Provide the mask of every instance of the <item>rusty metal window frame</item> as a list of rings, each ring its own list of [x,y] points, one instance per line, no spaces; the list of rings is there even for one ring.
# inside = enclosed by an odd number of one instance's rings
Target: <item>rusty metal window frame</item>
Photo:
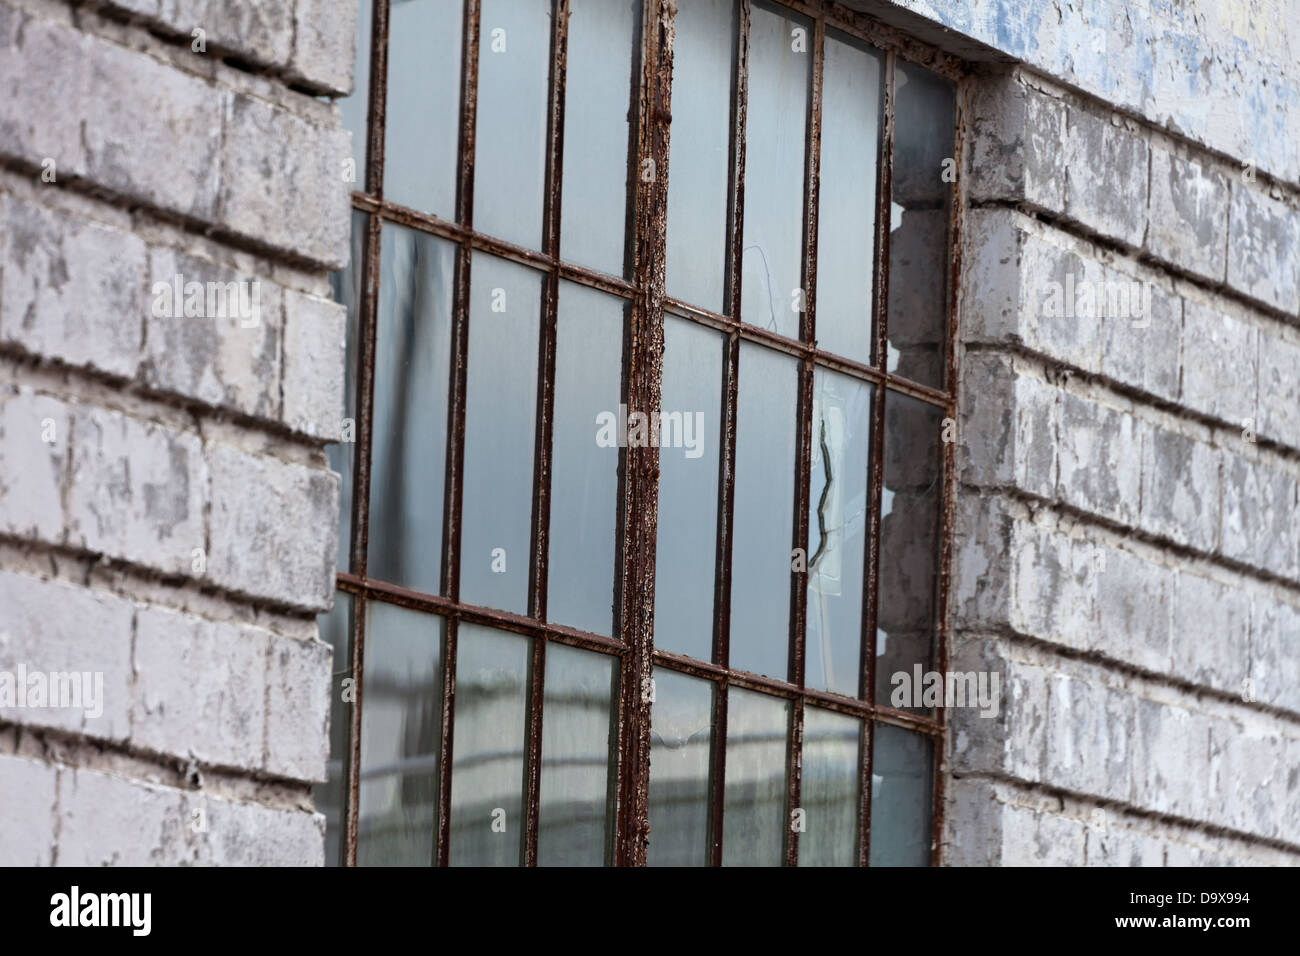
[[[956,327],[962,194],[954,182],[950,207],[944,390],[926,387],[875,367],[816,348],[817,213],[824,48],[828,28],[865,42],[884,54],[873,282],[874,356],[886,355],[895,64],[901,58],[957,83],[954,159],[961,169],[964,66],[960,61],[863,14],[824,0],[770,0],[812,20],[815,30],[806,132],[802,271],[806,298],[797,340],[742,321],[740,287],[750,0],[737,0],[732,109],[725,316],[672,298],[664,290],[674,4],[669,0],[643,0],[630,139],[627,254],[629,280],[565,262],[558,256],[569,0],[552,0],[543,239],[539,252],[475,231],[472,211],[480,0],[464,0],[456,216],[452,222],[383,199],[389,0],[373,0],[364,189],[353,192],[351,208],[366,215],[362,266],[350,571],[337,574],[337,590],[352,597],[351,672],[355,689],[344,768],[343,865],[356,865],[366,603],[380,601],[443,617],[442,722],[435,865],[449,865],[457,629],[460,621],[490,626],[533,638],[528,710],[523,864],[536,865],[546,649],[552,641],[619,657],[615,821],[608,857],[615,865],[645,865],[649,829],[650,681],[657,666],[710,681],[715,687],[710,787],[710,861],[721,864],[727,692],[733,686],[791,701],[787,810],[798,805],[805,704],[857,717],[861,724],[857,863],[869,862],[872,740],[876,724],[892,724],[932,739],[931,864],[941,863],[944,708],[927,717],[876,703],[874,671],[885,410],[890,393],[918,398],[956,420]],[[630,410],[659,411],[665,312],[726,335],[712,662],[655,649],[653,635],[659,447],[620,448],[614,607],[619,634],[610,638],[546,621],[549,510],[558,289],[564,279],[620,297],[632,305],[624,329],[622,399]],[[859,698],[803,686],[807,571],[791,573],[790,681],[761,676],[728,667],[732,528],[740,342],[756,342],[799,359],[794,548],[808,546],[813,370],[820,366],[873,385],[867,551]],[[367,559],[380,233],[385,221],[456,242],[441,595],[424,593],[367,577]],[[471,255],[487,252],[543,272],[528,614],[519,614],[465,604],[459,600],[460,536]],[[949,631],[948,596],[954,502],[954,444],[943,441],[934,667],[945,671]],[[786,830],[785,863],[797,864],[799,833]],[[648,183],[635,173],[648,159],[660,173]]]

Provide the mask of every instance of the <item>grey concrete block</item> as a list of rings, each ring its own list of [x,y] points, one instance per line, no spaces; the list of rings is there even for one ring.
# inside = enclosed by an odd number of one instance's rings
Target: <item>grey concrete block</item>
[[[1247,421],[1256,422],[1258,344],[1258,331],[1253,324],[1191,300],[1184,302],[1184,330],[1182,348],[1182,379],[1181,402],[1189,408],[1240,427]]]
[[[1251,598],[1245,591],[1181,570],[1176,577],[1171,675],[1211,688],[1240,694],[1250,666],[1250,632]]]
[[[320,641],[306,641],[273,635],[269,645],[267,680],[268,684],[268,707],[266,717],[266,770],[271,773],[313,781],[325,781],[329,751],[328,727],[332,681],[332,647]]]
[[[1112,122],[1109,118],[1070,106],[1066,112],[1067,133],[1064,139],[1067,169],[1065,185],[1065,214],[1091,230],[1130,247],[1140,247],[1146,226],[1148,175],[1148,146],[1142,137]]]
[[[1271,198],[1257,186],[1234,180],[1231,185],[1230,235],[1228,244],[1227,281],[1231,287],[1258,301],[1293,315],[1300,311],[1300,213],[1280,200]]]
[[[1261,455],[1250,453],[1243,444],[1243,451],[1225,452],[1223,521],[1221,551],[1224,556],[1267,572],[1293,580],[1300,580],[1300,534],[1293,519],[1297,511],[1297,481],[1294,474],[1280,466],[1271,464]]]
[[[290,62],[291,69],[308,82],[340,95],[353,92],[353,84],[358,8],[357,0],[296,0],[294,12],[294,45]]]
[[[0,755],[0,806],[4,807],[8,825],[0,828],[0,866],[44,867],[52,864],[55,844],[55,808],[57,781],[57,771],[47,764],[16,756]]]
[[[285,296],[285,332],[283,366],[284,423],[296,431],[327,441],[338,441],[341,435],[344,404],[347,311],[345,307],[332,301],[286,289]]]
[[[1066,392],[1061,399],[1059,470],[1057,485],[1057,496],[1067,504],[1130,526],[1135,525],[1139,512],[1141,485],[1141,427],[1130,414]]]
[[[1257,434],[1286,445],[1291,448],[1300,450],[1300,346],[1265,328],[1261,328],[1259,335],[1259,371],[1257,410],[1258,414]]]
[[[1142,448],[1143,491],[1139,527],[1148,532],[1205,552],[1213,552],[1217,546],[1222,496],[1221,454],[1207,443],[1160,426],[1144,424]]]
[[[1221,282],[1225,279],[1229,191],[1228,178],[1222,173],[1203,162],[1184,159],[1159,146],[1153,146],[1151,152],[1149,225],[1144,248],[1153,255],[1212,282]]]
[[[61,544],[65,534],[63,492],[68,480],[69,452],[74,411],[72,407],[58,400],[21,388],[0,387],[0,530],[7,534]]]

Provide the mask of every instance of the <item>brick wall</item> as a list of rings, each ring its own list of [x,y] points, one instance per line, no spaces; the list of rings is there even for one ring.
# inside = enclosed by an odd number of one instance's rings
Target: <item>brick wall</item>
[[[954,576],[953,668],[1000,671],[1007,692],[997,720],[955,710],[948,755],[947,859],[954,864],[1295,864],[1300,862],[1300,384],[1300,191],[1291,183],[1176,136],[1032,69],[988,70],[972,85],[962,306],[958,519]],[[1097,306],[1063,314],[1059,289],[1096,290]],[[1149,289],[1149,303],[1136,314],[1111,289]]]
[[[312,812],[311,784],[325,777],[331,654],[317,634],[315,615],[332,604],[339,480],[328,468],[322,442],[338,438],[342,413],[344,312],[330,300],[328,273],[347,259],[350,142],[335,107],[318,97],[350,89],[355,3],[314,0],[183,3],[136,0],[98,5],[0,0],[0,574],[0,670],[87,671],[103,674],[103,714],[0,707],[0,863],[321,863],[323,819]],[[257,283],[258,319],[178,316],[156,307],[155,285],[179,276],[202,283]]]

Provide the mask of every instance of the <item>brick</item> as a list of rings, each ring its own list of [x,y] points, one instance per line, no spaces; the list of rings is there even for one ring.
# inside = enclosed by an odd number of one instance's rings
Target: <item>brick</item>
[[[1135,702],[1136,720],[1133,750],[1133,804],[1158,812],[1200,819],[1213,818],[1210,746],[1211,720],[1197,713],[1148,699],[1139,699]]]
[[[1180,365],[1183,318],[1183,300],[1178,296],[1166,291],[1149,279],[1136,279],[1109,269],[1104,272],[1104,281],[1108,283],[1136,283],[1142,294],[1141,316],[1103,318],[1100,374],[1122,384],[1139,389],[1167,401],[1177,401],[1179,394],[1181,371]]]
[[[1247,296],[1292,315],[1300,311],[1300,212],[1249,184],[1234,180],[1231,185],[1231,230],[1227,254],[1227,283]]]
[[[266,716],[267,742],[266,771],[276,774],[320,782],[326,779],[329,744],[328,726],[332,688],[332,647],[318,640],[305,641],[273,635],[269,646],[268,669],[268,707]]]
[[[1144,425],[1142,447],[1143,488],[1139,526],[1145,531],[1206,552],[1213,552],[1218,543],[1222,481],[1220,471],[1221,455],[1211,446],[1192,437],[1156,425]]]
[[[46,764],[9,755],[0,755],[0,806],[4,806],[7,825],[0,828],[0,867],[52,866],[55,841],[55,808],[57,781],[57,771]]]
[[[969,356],[962,373],[958,458],[959,473],[965,483],[992,486],[1012,485],[1039,496],[1051,497],[1056,486],[1059,467],[1057,440],[1061,394],[1054,387],[1019,371],[1008,357],[981,354]]]
[[[1257,385],[1258,331],[1252,324],[1191,300],[1184,303],[1184,331],[1182,347],[1183,380],[1180,400],[1188,408],[1242,427],[1244,422],[1256,420]]]
[[[21,664],[28,673],[90,675],[91,687],[81,684],[80,694],[90,689],[99,700],[81,699],[79,707],[0,708],[0,718],[22,724],[79,732],[99,739],[126,740],[129,728],[132,630],[134,615],[133,603],[114,595],[66,583],[0,570],[0,606],[5,609],[0,629],[0,670],[14,673]]]
[[[1162,839],[1127,828],[1111,825],[1100,827],[1089,825],[1087,829],[1087,840],[1085,856],[1087,866],[1149,867],[1165,865],[1166,842]]]
[[[1169,569],[1148,562],[1126,551],[1098,546],[1093,551],[1093,564],[1096,576],[1097,630],[1094,648],[1114,659],[1157,673],[1168,673],[1171,663],[1173,576]]]
[[[1221,282],[1225,277],[1229,190],[1228,179],[1223,173],[1204,164],[1174,155],[1162,147],[1154,146],[1151,152],[1149,224],[1144,248],[1153,255],[1210,281]]]
[[[1010,624],[1017,631],[1081,650],[1091,649],[1099,634],[1096,599],[1096,577],[1092,549],[1085,544],[1030,524],[1020,524],[1017,529],[1014,553],[1014,580]]]
[[[1211,730],[1211,751],[1216,759],[1214,789],[1214,815],[1230,828],[1266,836],[1294,838],[1300,834],[1300,828],[1288,825],[1288,797],[1286,784],[1288,771],[1286,741],[1278,735],[1243,727],[1225,721],[1214,724]]]
[[[280,350],[282,330],[282,292],[276,284],[170,249],[152,249],[149,258],[151,295],[142,376],[148,386],[261,418],[276,419],[280,416]]]
[[[1021,260],[1022,295],[1020,313],[1020,335],[1028,347],[1045,355],[1093,372],[1100,367],[1106,273],[1099,262],[1036,235],[1026,239]],[[1130,284],[1125,280],[1125,292]]]
[[[1118,800],[1127,799],[1131,791],[1131,751],[1134,728],[1134,701],[1129,693],[1061,674],[1053,674],[1049,682],[1045,781],[1068,785],[1069,789]]]
[[[204,29],[207,44],[239,53],[256,64],[285,65],[289,59],[293,41],[294,20],[293,13],[294,0],[261,0],[252,4],[235,0],[161,0],[158,19],[184,36],[190,36],[195,28]]]
[[[0,338],[35,355],[124,377],[135,375],[142,341],[146,251],[144,243],[132,234],[107,226],[59,213],[10,197],[2,206],[7,245],[0,298]]]
[[[980,640],[964,640],[956,644],[950,666],[953,671],[996,672],[1000,674],[1001,706],[996,716],[984,717],[976,708],[956,708],[949,712],[952,739],[951,770],[956,773],[994,773],[1032,782],[1042,781],[1049,758],[1047,752],[1050,672],[1041,668],[1006,659],[1001,648]]]
[[[202,809],[207,829],[203,836],[198,862],[204,865],[223,866],[323,866],[325,818],[321,815],[299,810],[277,809],[254,804],[192,794],[188,800],[191,816],[196,809]]]
[[[1257,411],[1258,415],[1257,434],[1300,450],[1300,345],[1262,328],[1259,332],[1259,373]]]
[[[1014,76],[977,84],[972,106],[973,128],[969,169],[971,195],[974,200],[995,199],[1022,200],[1053,211],[1064,209],[1065,165],[1061,145],[1065,138],[1065,107],[1061,102],[1025,85]]]
[[[194,864],[198,854],[197,841],[183,791],[86,769],[64,768],[60,771],[58,784],[59,832],[57,864],[64,866],[149,866]]]
[[[1224,494],[1221,551],[1224,556],[1262,570],[1294,580],[1300,579],[1300,536],[1292,520],[1297,508],[1297,480],[1293,473],[1248,450],[1254,447],[1243,443],[1241,451],[1229,449],[1224,457]]]
[[[998,625],[1007,620],[1011,590],[1014,523],[1004,512],[1000,498],[965,493],[958,497],[953,543],[952,574],[952,598],[956,627],[977,630],[990,624]]]
[[[1137,421],[1126,413],[1065,392],[1061,399],[1059,439],[1060,446],[1057,494],[1062,501],[1077,508],[1132,526],[1138,516],[1141,485],[1141,431]]]
[[[1002,842],[1000,860],[1001,866],[1082,866],[1085,861],[1086,830],[1082,822],[1047,812],[1038,812],[1016,806],[1005,806],[1002,824]]]
[[[74,423],[72,467],[68,490],[68,540],[70,544],[172,574],[190,574],[195,549],[204,547],[204,500],[207,481],[201,445],[196,436],[99,408],[80,408]]]
[[[338,476],[324,469],[314,469],[244,452],[226,445],[214,445],[209,452],[212,476],[211,547],[207,571],[215,584],[246,594],[313,611],[326,611],[332,598],[336,556],[339,491]]]
[[[38,165],[50,158],[57,178],[85,174],[86,160],[82,134],[82,111],[76,107],[82,103],[86,88],[83,61],[91,42],[66,26],[52,24],[0,3],[0,151]],[[30,64],[42,64],[39,76]]]
[[[1253,679],[1253,692],[1258,702],[1300,713],[1300,607],[1260,594],[1254,600],[1251,623],[1249,676]]]
[[[7,534],[50,542],[62,542],[64,535],[64,514],[61,493],[66,484],[73,411],[71,407],[55,399],[33,393],[30,389],[0,386],[0,530]]]
[[[1144,139],[1106,118],[1071,106],[1066,112],[1067,133],[1064,139],[1066,173],[1064,212],[1093,231],[1130,247],[1140,247],[1146,227],[1148,148]]]
[[[288,111],[247,95],[237,95],[230,106],[221,158],[221,224],[242,234],[250,235],[334,270],[347,264],[349,252],[350,184],[344,177],[344,163],[352,157],[349,135],[342,128],[318,126]]]
[[[194,757],[206,764],[260,769],[263,763],[266,699],[266,663],[269,635],[261,629],[208,621],[162,608],[146,607],[139,611],[135,644],[136,692],[132,708],[132,743],[162,753]]]
[[[1243,591],[1185,571],[1179,571],[1175,588],[1172,666],[1169,671],[1172,675],[1204,686],[1239,694],[1249,669],[1251,597]]]
[[[289,66],[295,73],[310,83],[335,93],[347,95],[353,91],[354,63],[356,57],[355,44],[358,21],[358,0],[297,0],[294,12],[294,46]]]
[[[347,310],[344,306],[329,300],[291,290],[285,290],[285,335],[283,365],[284,423],[297,431],[327,441],[337,441],[341,438],[344,403]]]

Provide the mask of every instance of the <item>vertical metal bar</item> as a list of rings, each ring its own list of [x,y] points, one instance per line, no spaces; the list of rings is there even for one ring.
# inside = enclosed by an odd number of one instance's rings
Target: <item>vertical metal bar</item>
[[[548,80],[549,102],[545,180],[543,251],[556,262],[547,273],[543,287],[542,320],[539,355],[532,533],[533,551],[530,567],[530,615],[540,620],[546,619],[550,509],[550,490],[555,386],[555,358],[557,335],[558,268],[567,32],[570,0],[552,0],[551,66]],[[533,661],[529,708],[525,806],[525,864],[536,866],[539,808],[546,638],[539,634],[533,638]]]
[[[465,424],[466,377],[468,358],[469,292],[471,276],[472,243],[468,235],[458,251],[455,272],[447,455],[446,459],[442,591],[452,601],[459,601],[459,577]],[[457,192],[457,222],[468,230],[472,228],[480,0],[465,0],[463,17],[461,111]],[[442,677],[443,705],[439,784],[437,853],[439,866],[448,866],[449,855],[456,672],[459,618],[453,614],[446,621],[446,644]]]
[[[873,305],[875,321],[874,363],[885,371],[888,339],[887,324],[889,281],[889,256],[895,90],[895,54],[889,51],[885,56],[881,104],[881,131],[878,164]],[[870,508],[868,543],[868,568],[867,603],[861,645],[862,683],[861,698],[875,704],[875,652],[879,602],[881,512],[884,469],[885,414],[887,388],[882,385],[873,389],[871,456],[871,475],[868,493]],[[871,765],[874,748],[874,731],[869,728],[862,751],[860,832],[859,837],[859,865],[866,866],[869,858],[871,793]]]
[[[797,455],[795,481],[795,516],[792,547],[802,549],[802,570],[791,574],[791,619],[788,673],[790,681],[801,689],[805,686],[806,613],[807,607],[811,465],[811,442],[815,372],[814,360],[809,356],[800,359],[797,419]],[[810,346],[815,345],[817,242],[822,81],[826,21],[820,15],[814,22],[814,31],[805,135],[805,212],[802,227],[802,280],[804,309],[801,315],[800,339]],[[801,751],[804,711],[803,700],[799,697],[794,708],[788,755],[788,801],[786,827],[787,866],[797,866],[799,834],[790,824],[790,815],[800,804],[802,756]]]
[[[384,171],[384,134],[385,130],[387,89],[386,83],[390,0],[373,0],[371,45],[370,84],[368,95],[366,161],[364,183],[366,192],[373,196],[381,197]]]
[[[666,216],[671,74],[675,7],[670,0],[647,0],[643,13],[644,68],[638,123],[636,250],[632,267],[636,292],[625,338],[627,408],[649,414],[660,409],[662,378],[665,220]],[[625,770],[620,793],[625,833],[620,848],[621,863],[644,866],[649,835],[648,808],[650,717],[649,683],[652,672],[659,446],[652,442],[647,447],[625,448],[626,495],[623,500],[623,560],[619,585],[620,631],[629,648],[624,667],[624,705],[632,718],[624,723]]]

